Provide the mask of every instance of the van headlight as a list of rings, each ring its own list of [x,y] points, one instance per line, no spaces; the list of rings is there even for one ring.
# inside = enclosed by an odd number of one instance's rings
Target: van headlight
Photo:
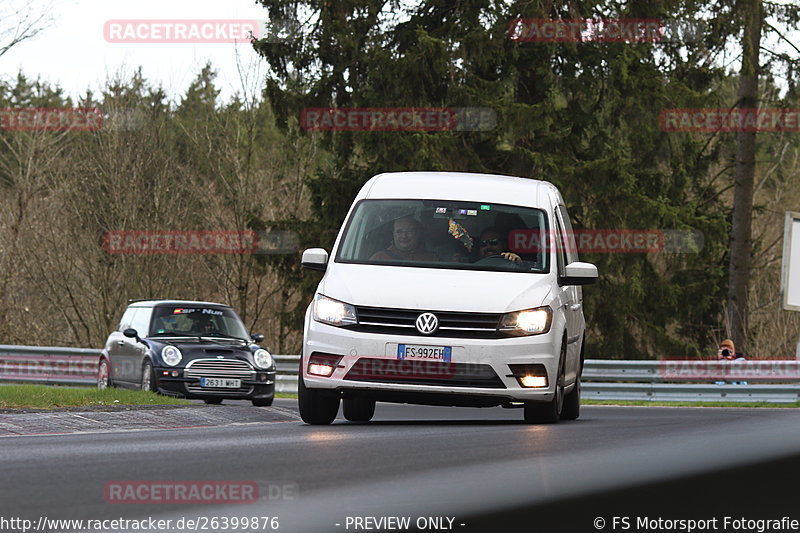
[[[174,346],[168,345],[163,348],[161,354],[162,359],[166,364],[170,366],[174,366],[181,362],[182,357],[182,353],[178,348]]]
[[[263,369],[269,369],[273,364],[273,360],[271,355],[266,349],[260,348],[255,351],[253,355],[255,363],[257,366]]]
[[[549,332],[552,320],[552,309],[548,306],[538,308],[530,309],[505,314],[501,321],[500,331],[514,335],[535,335]]]
[[[357,320],[355,306],[332,299],[322,295],[318,295],[314,301],[313,312],[313,317],[316,321],[336,326],[344,326],[357,324]]]

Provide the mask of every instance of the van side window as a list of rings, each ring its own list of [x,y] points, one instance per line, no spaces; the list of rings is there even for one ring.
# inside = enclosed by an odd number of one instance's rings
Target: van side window
[[[557,209],[559,216],[559,220],[566,233],[566,264],[579,261],[578,254],[578,250],[576,245],[575,236],[568,213],[564,205],[558,205]]]
[[[555,239],[553,239],[557,254],[557,267],[559,276],[565,276],[565,267],[567,259],[565,253],[566,244],[564,240],[564,233],[561,222],[560,217],[556,215],[554,217],[556,224],[556,234]]]

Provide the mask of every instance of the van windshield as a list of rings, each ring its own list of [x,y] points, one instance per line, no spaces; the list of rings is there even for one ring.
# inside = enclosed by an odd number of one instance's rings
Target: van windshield
[[[544,244],[548,234],[547,217],[541,209],[498,204],[458,201],[405,199],[376,199],[359,201],[346,226],[337,257],[336,262],[417,267],[541,273],[549,273],[549,255]]]

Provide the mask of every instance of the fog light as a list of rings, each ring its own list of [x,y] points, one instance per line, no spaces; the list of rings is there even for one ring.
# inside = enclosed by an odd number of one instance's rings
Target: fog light
[[[540,376],[524,376],[518,379],[523,387],[547,387],[547,381],[546,377]]]
[[[335,370],[335,366],[330,366],[326,364],[309,364],[308,371],[309,374],[316,375],[324,377],[328,377],[333,374]]]
[[[343,356],[324,354],[312,354],[309,360],[307,370],[308,374],[323,377],[330,377],[334,372]]]
[[[258,373],[256,379],[259,381],[266,381],[267,379],[267,374],[265,373]]]
[[[546,367],[542,364],[536,363],[534,364],[510,364],[509,367],[512,372],[512,376],[516,378],[522,388],[547,388],[548,383]]]
[[[177,370],[173,370],[172,373],[172,377],[178,377],[180,374],[181,373]]]

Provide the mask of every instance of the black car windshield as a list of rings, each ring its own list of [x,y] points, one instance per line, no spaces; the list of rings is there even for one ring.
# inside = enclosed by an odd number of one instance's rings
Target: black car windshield
[[[433,200],[378,199],[361,201],[356,207],[346,226],[337,257],[336,262],[367,264],[387,264],[416,267],[545,273],[549,271],[549,255],[546,247],[548,231],[547,218],[544,211],[535,208],[476,202]]]
[[[150,334],[152,336],[167,336],[171,335],[184,336],[228,337],[245,339],[249,336],[246,329],[240,319],[231,308],[222,307],[184,306],[158,306],[154,310]]]

